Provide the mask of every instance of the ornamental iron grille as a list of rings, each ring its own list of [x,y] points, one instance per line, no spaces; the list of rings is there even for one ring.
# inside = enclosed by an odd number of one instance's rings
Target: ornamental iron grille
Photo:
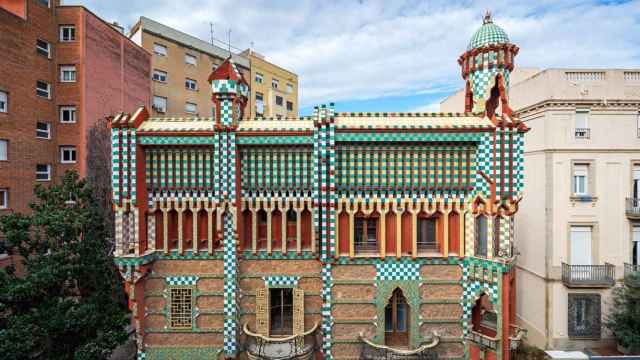
[[[599,294],[568,294],[568,331],[569,337],[580,338],[600,338],[601,334],[601,299]]]
[[[187,288],[179,287],[170,289],[170,299],[171,303],[170,314],[170,324],[172,328],[192,328],[192,288]]]

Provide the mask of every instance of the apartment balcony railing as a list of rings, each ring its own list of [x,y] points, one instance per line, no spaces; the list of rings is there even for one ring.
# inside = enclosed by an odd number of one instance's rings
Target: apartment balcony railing
[[[636,198],[627,198],[626,201],[626,213],[629,218],[640,219],[640,199]]]
[[[321,335],[317,332],[318,326],[317,321],[314,326],[309,330],[301,334],[284,337],[268,337],[250,331],[246,322],[243,328],[245,339],[244,346],[249,360],[310,360],[314,358],[315,352],[319,350],[321,342],[318,338]]]
[[[562,262],[562,280],[566,287],[612,287],[615,283],[615,266],[606,262],[605,265],[570,265]]]
[[[575,128],[575,138],[580,139],[589,139],[590,137],[590,129],[588,128]]]
[[[471,330],[467,336],[467,339],[472,342],[483,348],[487,349],[496,350],[498,341],[496,337],[492,337],[481,333],[477,331]]]
[[[419,252],[439,252],[439,247],[437,242],[431,242],[417,241],[416,245]]]
[[[355,241],[354,244],[354,249],[356,254],[375,254],[379,252],[377,241],[365,240],[361,241]]]
[[[433,348],[439,344],[440,338],[434,331],[429,342],[422,344],[417,349],[403,349],[393,348],[385,345],[377,344],[366,338],[360,333],[360,338],[362,346],[360,359],[367,360],[404,360],[439,360],[439,355]]]
[[[640,265],[636,265],[625,263],[624,266],[624,281],[627,286],[636,288],[640,288]]]

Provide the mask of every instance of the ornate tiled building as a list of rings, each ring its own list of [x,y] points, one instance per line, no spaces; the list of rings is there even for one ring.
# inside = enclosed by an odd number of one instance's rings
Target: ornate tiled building
[[[229,58],[210,75],[216,117],[207,118],[153,118],[143,107],[133,114],[121,114],[112,119],[113,179],[117,240],[116,261],[125,280],[135,321],[140,359],[200,359],[244,357],[277,359],[319,356],[330,359],[394,357],[423,358],[507,359],[522,336],[515,326],[514,252],[512,248],[513,220],[522,192],[522,153],[525,125],[511,116],[508,100],[508,77],[518,50],[488,16],[459,60],[468,90],[464,113],[338,113],[332,105],[318,107],[310,117],[281,120],[269,119],[241,120],[249,93],[247,83]]]

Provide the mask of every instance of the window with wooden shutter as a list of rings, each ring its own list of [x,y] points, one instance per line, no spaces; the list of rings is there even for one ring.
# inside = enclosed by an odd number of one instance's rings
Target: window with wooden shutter
[[[269,318],[268,289],[265,287],[257,287],[256,290],[256,332],[264,336],[269,336]]]
[[[297,288],[293,288],[293,331],[294,335],[303,334],[305,330],[304,327],[304,290]]]

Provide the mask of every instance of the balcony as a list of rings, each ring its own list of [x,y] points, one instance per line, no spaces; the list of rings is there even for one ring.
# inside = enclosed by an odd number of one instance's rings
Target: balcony
[[[628,218],[635,219],[640,219],[640,199],[636,198],[627,198],[626,201],[626,214]]]
[[[615,266],[606,262],[605,265],[570,265],[562,262],[562,280],[565,286],[572,288],[577,287],[591,288],[602,287],[612,287],[615,283]]]
[[[523,342],[524,338],[526,337],[527,331],[527,330],[514,325],[510,325],[510,331],[509,342],[510,350],[514,351],[518,349]]]
[[[412,360],[416,359],[421,360],[436,360],[439,358],[438,353],[432,349],[439,344],[440,337],[433,331],[430,341],[422,344],[417,348],[412,350],[408,349],[403,349],[393,348],[385,345],[377,344],[363,336],[361,332],[359,337],[362,343],[362,347],[360,359],[366,360],[395,359],[401,360],[403,359]]]
[[[624,266],[624,281],[627,286],[635,288],[640,288],[640,265],[636,265],[625,263]]]
[[[309,330],[301,334],[284,337],[268,337],[250,331],[246,322],[243,328],[245,337],[244,346],[249,360],[310,360],[314,358],[314,353],[320,349],[321,340],[317,338],[322,335],[317,331],[318,327],[317,321],[314,326]]]
[[[472,342],[484,349],[496,350],[498,341],[497,337],[493,337],[474,330],[470,330],[469,335],[468,334],[467,339]]]
[[[590,137],[590,129],[588,128],[575,128],[575,138],[578,139],[589,139]]]

